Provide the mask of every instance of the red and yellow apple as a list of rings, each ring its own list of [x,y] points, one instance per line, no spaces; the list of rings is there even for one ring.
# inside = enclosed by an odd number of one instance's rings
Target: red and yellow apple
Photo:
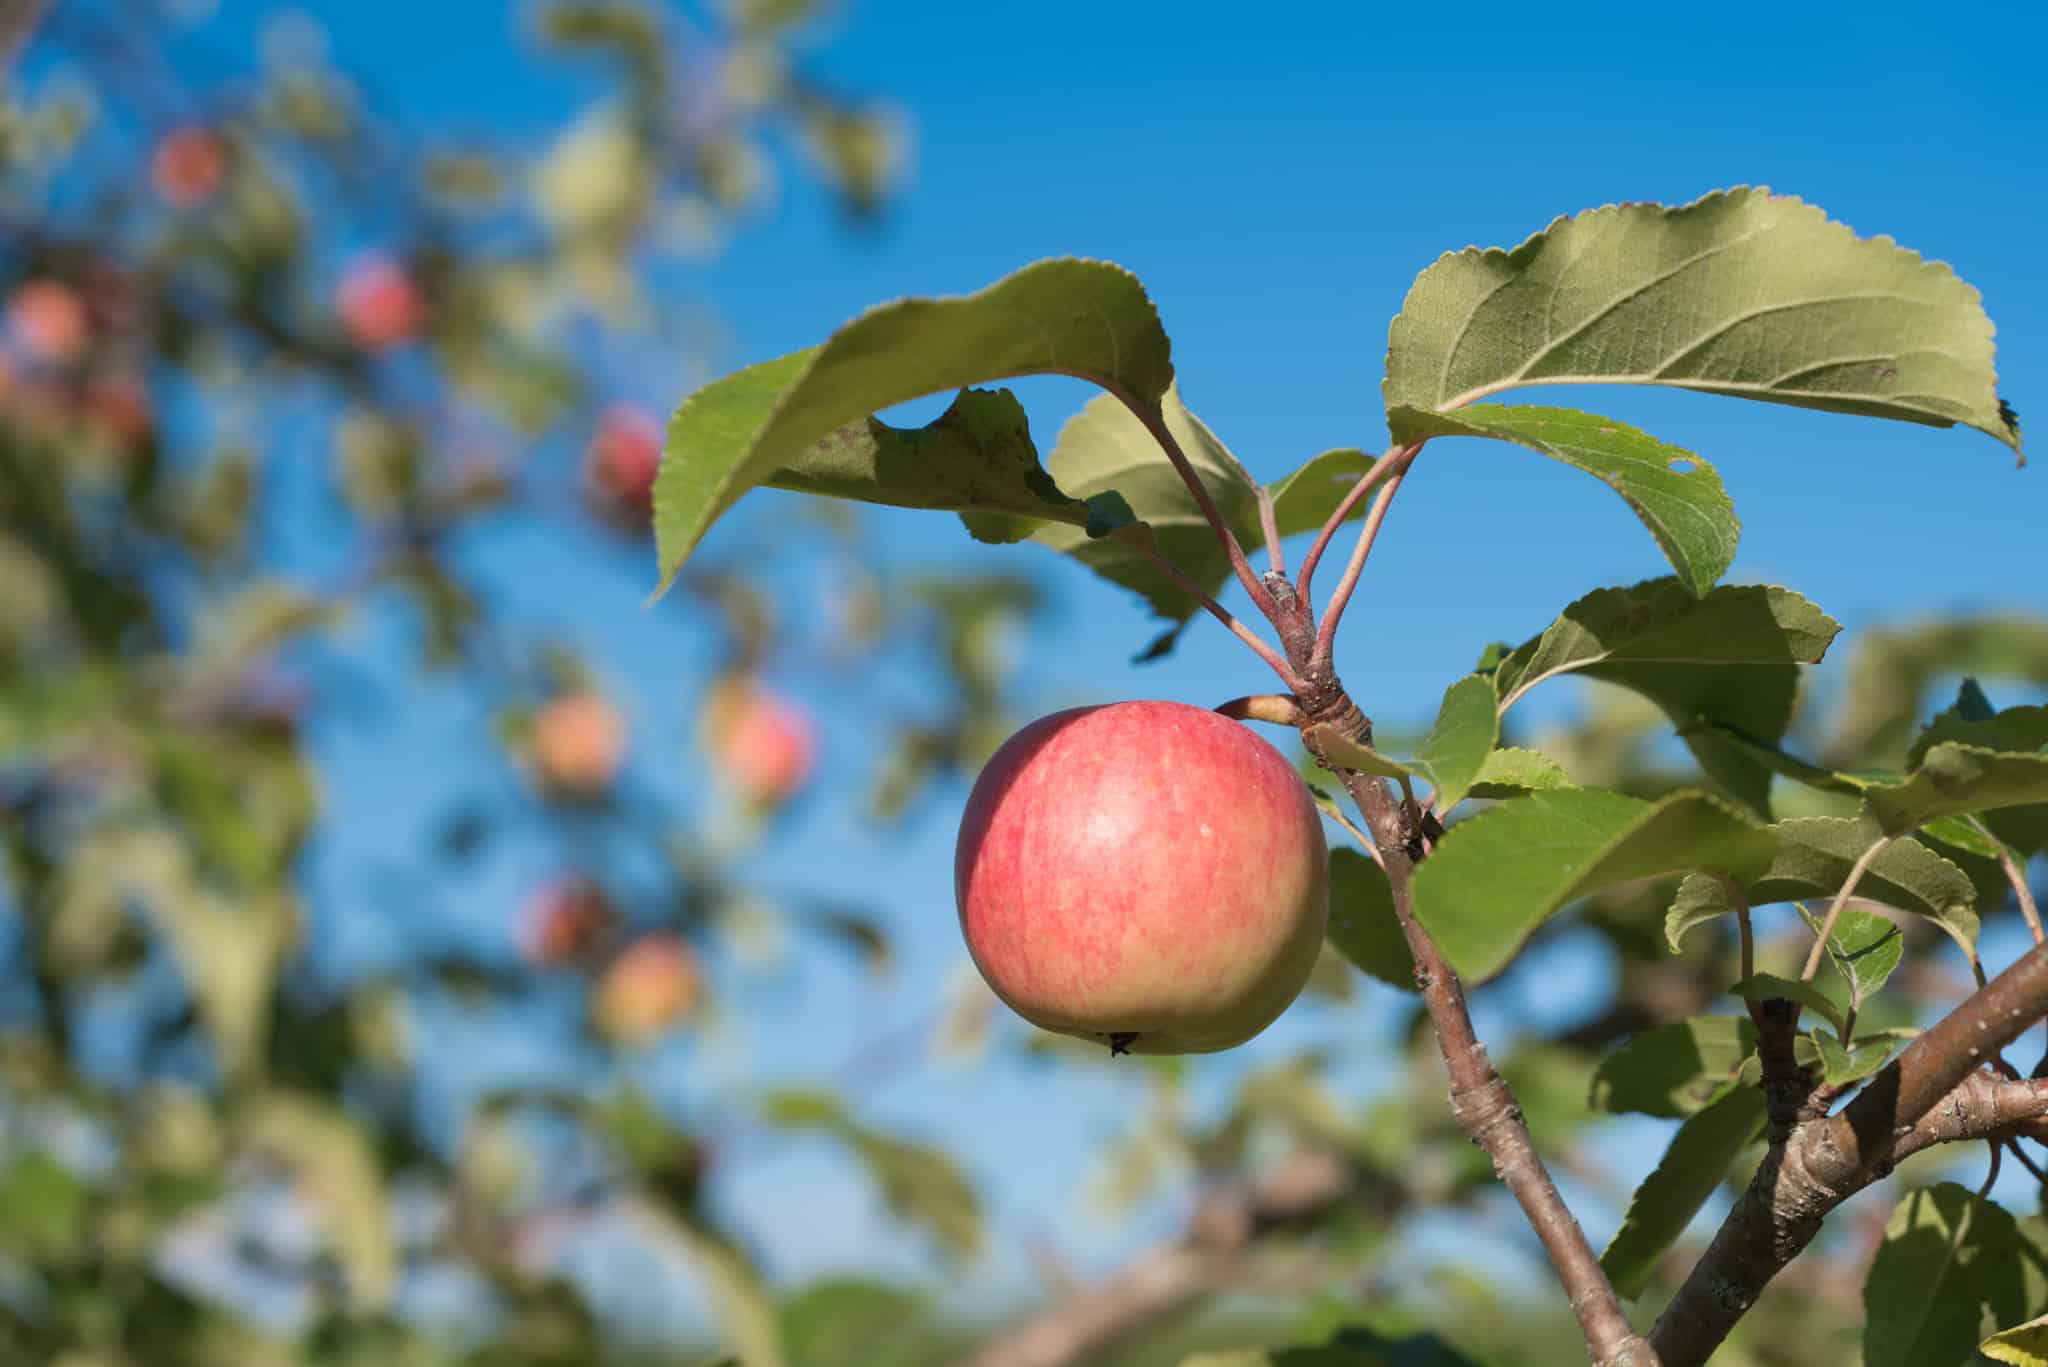
[[[644,1044],[695,1011],[701,995],[701,973],[694,953],[681,937],[667,932],[653,932],[636,939],[613,960],[596,985],[591,1007],[594,1024],[608,1037],[626,1044]]]
[[[226,172],[226,155],[221,139],[214,131],[201,125],[187,125],[172,130],[159,141],[151,156],[149,171],[152,186],[166,203],[177,209],[191,209],[211,198],[221,185]]]
[[[660,463],[663,435],[660,422],[648,411],[628,404],[614,404],[604,410],[584,456],[583,473],[586,490],[594,511],[607,520],[628,529],[645,532],[652,507],[652,489]]]
[[[370,351],[388,350],[414,338],[425,322],[426,306],[422,293],[401,264],[380,252],[358,257],[345,271],[336,294],[336,310],[347,333],[359,345]]]
[[[1324,938],[1328,896],[1327,853],[1319,815],[1304,782],[1280,753],[1241,725],[1211,711],[1172,702],[1138,701],[1058,712],[1024,727],[985,766],[968,800],[956,848],[955,887],[960,923],[973,961],[995,994],[1040,1028],[1108,1044],[1114,1052],[1195,1053],[1226,1049],[1252,1038],[1279,1016],[1306,984]]]
[[[730,705],[717,738],[716,752],[725,774],[749,801],[764,806],[778,805],[793,796],[809,778],[815,761],[817,746],[815,727],[808,712],[795,701],[764,689],[750,688]]]
[[[536,967],[553,967],[583,955],[612,920],[609,904],[602,888],[590,879],[578,875],[553,879],[531,892],[521,906],[515,934],[521,956]]]
[[[624,761],[627,739],[625,718],[609,700],[595,691],[584,689],[560,694],[543,705],[534,718],[531,746],[532,761],[545,788],[572,797],[592,797],[609,787]]]
[[[77,359],[89,340],[91,324],[86,302],[77,290],[62,281],[38,277],[16,287],[7,303],[8,330],[31,360],[60,366]]]

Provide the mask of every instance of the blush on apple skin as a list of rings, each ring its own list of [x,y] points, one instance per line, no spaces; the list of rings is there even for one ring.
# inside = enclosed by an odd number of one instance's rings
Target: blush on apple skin
[[[984,768],[966,807],[956,850],[955,889],[960,921],[973,961],[996,994],[1026,1019],[1046,1029],[1108,1043],[1116,1052],[1189,1053],[1228,1049],[1257,1035],[1299,995],[1319,954],[1327,918],[1327,852],[1319,815],[1304,782],[1277,750],[1236,722],[1184,703],[1141,701],[1070,710],[1039,719],[1011,737]]]

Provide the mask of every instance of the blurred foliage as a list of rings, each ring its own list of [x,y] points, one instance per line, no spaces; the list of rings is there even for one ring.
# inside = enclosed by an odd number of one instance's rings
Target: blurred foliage
[[[809,0],[736,0],[705,20],[637,3],[547,3],[531,12],[535,66],[573,70],[598,92],[530,146],[417,130],[380,105],[373,81],[330,65],[307,18],[280,10],[246,71],[177,5],[98,0],[48,9],[0,94],[0,976],[0,1361],[71,1367],[667,1363],[716,1349],[791,1366],[951,1362],[1011,1325],[944,1292],[998,1237],[965,1156],[874,1122],[861,1103],[875,1073],[1000,1049],[1064,1069],[1110,1067],[1102,1053],[1018,1027],[971,977],[949,992],[929,1032],[868,1047],[844,1076],[685,1108],[635,1070],[668,1036],[770,1010],[737,966],[789,943],[881,974],[892,964],[887,909],[756,878],[786,810],[803,801],[817,738],[788,721],[803,676],[873,723],[865,812],[881,826],[914,816],[940,782],[972,772],[1018,720],[1020,637],[1044,612],[1036,587],[1008,574],[905,575],[845,509],[792,508],[763,540],[831,585],[823,614],[792,613],[748,572],[763,550],[736,524],[660,610],[716,656],[701,689],[650,679],[702,751],[704,778],[682,799],[649,777],[608,671],[504,607],[470,549],[519,527],[610,544],[622,602],[648,587],[647,498],[661,423],[614,386],[620,353],[676,373],[703,364],[704,331],[654,277],[740,233],[784,173],[817,175],[856,220],[881,213],[905,159],[905,129],[884,103],[847,100],[804,73]],[[1095,1360],[1132,1365],[1275,1342],[1425,1361],[1555,1364],[1577,1351],[1568,1318],[1517,1283],[1529,1239],[1443,1108],[1441,1068],[1411,1001],[1329,955],[1313,989],[1345,1012],[1406,1011],[1361,1089],[1350,1053],[1306,1052],[1203,1096],[1183,1060],[1117,1061],[1142,1096],[1088,1178],[1107,1210],[1230,1190],[1301,1152],[1335,1156],[1348,1178],[1341,1199],[1263,1226],[1205,1290],[1214,1310],[1146,1325]],[[1497,1050],[1543,1147],[1585,1192],[1620,1213],[1607,1094],[1701,1099],[1692,1072],[1598,1090],[1601,1062],[1641,1031],[1735,1011],[1736,939],[1726,919],[1702,925],[1674,957],[1663,934],[1674,878],[1610,888],[1545,927],[1488,998],[1519,1005]],[[333,738],[360,726],[391,635],[404,642],[400,701],[453,694],[496,762],[416,834],[428,873],[390,875],[407,919],[425,923],[489,850],[522,843],[561,852],[562,870],[508,912],[504,948],[428,933],[401,959],[340,963],[324,935],[343,909],[310,876],[327,821]],[[851,1278],[780,1287],[719,1193],[750,1153],[815,1143],[845,1156],[943,1269],[930,1287]],[[2048,682],[2048,622],[1936,620],[1864,638],[1839,701],[1810,698],[1792,733],[1838,770],[1897,762],[1952,675]],[[1857,1207],[1745,1322],[1722,1359],[1736,1367],[1838,1361],[1860,1318],[1861,1273],[1884,1235]],[[1656,705],[1598,684],[1571,725],[1528,738],[1576,781],[1652,798],[1700,778]],[[698,1288],[717,1321],[681,1349],[607,1314],[571,1252],[595,1238]],[[432,1033],[453,1013],[503,1038],[558,1034],[560,1065],[435,1110],[428,1079],[455,1046]],[[1909,921],[1865,1028],[1907,1027],[1970,981],[1948,939]],[[1544,964],[1568,940],[1611,967],[1612,991],[1555,1001]],[[1448,1217],[1492,1249],[1483,1265],[1406,1252]],[[1995,860],[1956,849],[1988,922],[2011,905]],[[1804,932],[1794,916],[1760,928],[1759,954],[1783,960]],[[1777,785],[1781,814],[1833,814],[1829,794]],[[1053,1248],[1040,1260],[1052,1307],[1076,1286]],[[1364,934],[1377,973],[1398,981],[1405,952]],[[1647,1307],[1683,1272],[1683,1241],[1651,1275]],[[1340,885],[1373,899],[1372,866],[1348,852]]]

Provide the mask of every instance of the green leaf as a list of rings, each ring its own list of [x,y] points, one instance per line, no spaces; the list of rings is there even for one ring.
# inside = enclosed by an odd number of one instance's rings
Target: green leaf
[[[1385,755],[1375,748],[1349,739],[1330,726],[1315,727],[1316,746],[1333,762],[1355,771],[1379,777],[1397,779],[1414,775],[1416,771],[1414,767]]]
[[[2011,1214],[1954,1183],[1942,1183],[1907,1194],[1894,1209],[1863,1288],[1866,1319],[1863,1344],[1866,1367],[1949,1367],[1974,1361],[1977,1345],[1999,1325],[2014,1323],[2026,1314],[2022,1240]]]
[[[1675,1243],[1745,1149],[1763,1137],[1766,1117],[1763,1096],[1757,1087],[1745,1086],[1734,1089],[1684,1121],[1658,1164],[1632,1196],[1624,1221],[1600,1259],[1618,1294],[1631,1299],[1643,1293],[1664,1253]]]
[[[1731,1015],[1699,1016],[1642,1031],[1600,1062],[1590,1087],[1588,1105],[1612,1113],[1637,1113],[1673,1119],[1688,1117],[1720,1097],[1755,1050],[1756,1029],[1748,1017]]]
[[[2048,1367],[2048,1315],[2043,1315],[2023,1324],[2004,1329],[1984,1340],[1977,1348],[1980,1353],[2002,1363],[2013,1364],[2017,1367]]]
[[[1433,727],[1418,746],[1411,767],[1433,785],[1439,813],[1447,813],[1462,801],[1482,770],[1498,736],[1498,721],[1493,684],[1486,677],[1474,674],[1459,680],[1446,691]]]
[[[1486,757],[1468,795],[1485,799],[1496,799],[1518,795],[1525,792],[1574,787],[1566,772],[1549,756],[1539,751],[1512,747],[1503,747],[1492,751]]]
[[[1943,263],[1928,261],[1882,237],[1863,239],[1796,198],[1745,187],[1711,194],[1689,205],[1616,204],[1558,220],[1511,251],[1472,248],[1446,255],[1419,276],[1391,328],[1384,395],[1388,409],[1445,410],[1526,385],[1577,383],[1653,384],[1939,426],[1964,423],[2019,449],[2019,432],[1997,399],[1992,332],[1978,294]]]
[[[800,1367],[864,1367],[868,1364],[907,1363],[920,1338],[927,1333],[925,1297],[885,1283],[851,1278],[832,1278],[810,1285],[783,1304],[779,1317],[789,1359]]]
[[[897,428],[870,416],[835,429],[769,475],[762,484],[792,491],[898,507],[959,512],[978,539],[1001,542],[1024,539],[1046,518],[1060,518],[1084,527],[1090,519],[1087,503],[1066,497],[1041,466],[1025,412],[1009,390],[962,389],[944,415],[922,428]]]
[[[1721,586],[1699,598],[1675,579],[1663,578],[1624,589],[1601,589],[1574,602],[1542,635],[1521,645],[1499,668],[1495,677],[1503,711],[1544,679],[1575,672],[1623,686],[1653,701],[1670,717],[1707,772],[1758,813],[1765,810],[1770,777],[1761,764],[1697,723],[1720,722],[1752,737],[1776,740],[1790,723],[1797,697],[1800,664],[1819,662],[1841,626],[1796,592],[1768,586]]]
[[[350,1290],[359,1305],[378,1310],[389,1303],[398,1281],[399,1259],[389,1220],[389,1200],[371,1138],[362,1126],[328,1101],[309,1095],[274,1092],[260,1097],[243,1117],[239,1130],[249,1144],[271,1153],[295,1174],[321,1215],[335,1255],[345,1271]]]
[[[1831,1086],[1845,1086],[1875,1074],[1907,1043],[1912,1032],[1890,1033],[1855,1039],[1847,1049],[1839,1043],[1835,1035],[1816,1029],[1807,1032],[1822,1067],[1824,1081]]]
[[[924,1227],[949,1253],[966,1258],[978,1250],[982,1233],[980,1201],[955,1160],[946,1151],[897,1139],[855,1121],[835,1097],[825,1092],[791,1089],[770,1093],[762,1102],[763,1117],[785,1129],[815,1131],[838,1139],[863,1161],[889,1207],[904,1220]]]
[[[1653,802],[1595,789],[1560,789],[1512,799],[1454,826],[1417,871],[1413,883],[1416,913],[1454,968],[1472,981],[1498,972],[1542,921],[1569,901],[1624,882],[1686,869],[1710,869],[1750,878],[1768,865],[1776,844],[1770,831],[1713,798],[1694,792],[1677,792]]]
[[[1957,706],[1936,716],[1908,752],[1908,766],[1918,768],[1934,745],[1952,742],[2003,752],[2036,755],[2048,750],[2048,706],[2020,706],[1993,713],[1982,709],[1983,695],[1971,679],[1965,681],[1964,697]],[[1991,834],[2025,857],[2048,849],[2048,804],[2015,805],[1987,814],[1982,821]]]
[[[1767,869],[1747,883],[1739,893],[1714,879],[1690,875],[1681,885],[1666,922],[1667,941],[1675,954],[1685,933],[1702,922],[1734,912],[1745,902],[1753,907],[1805,898],[1834,896],[1857,858],[1882,834],[1872,823],[1857,818],[1794,818],[1772,826],[1778,848]],[[1857,885],[1856,895],[1932,920],[1967,949],[1974,944],[1978,928],[1974,885],[1961,868],[1913,839],[1895,839],[1874,861]]]
[[[1324,1343],[1308,1346],[1204,1352],[1182,1358],[1178,1367],[1477,1367],[1474,1361],[1432,1333],[1409,1334],[1396,1338],[1364,1325],[1350,1325],[1336,1331]]]
[[[748,1367],[784,1367],[787,1362],[772,1295],[758,1269],[731,1238],[702,1218],[666,1205],[639,1204],[636,1216],[666,1233],[688,1251],[702,1279],[724,1332],[721,1348],[730,1350]]]
[[[1741,527],[1717,470],[1693,453],[1667,444],[1625,423],[1576,410],[1532,406],[1510,407],[1488,404],[1447,415],[1403,407],[1389,416],[1406,441],[1425,436],[1461,436],[1491,438],[1522,445],[1589,474],[1610,486],[1626,501],[1653,536],[1678,575],[1694,595],[1705,595],[1733,562]]]
[[[1844,700],[1837,710],[1838,724],[1826,752],[1835,764],[1893,761],[1902,755],[1925,714],[1922,701],[1933,681],[1956,673],[2048,683],[2048,621],[2022,616],[1986,616],[1971,618],[1945,618],[1895,629],[1860,633],[1849,666]]]
[[[1097,396],[1065,424],[1047,463],[1053,479],[1068,493],[1095,503],[1113,492],[1125,502],[1129,514],[1150,529],[1155,547],[1206,592],[1213,594],[1231,574],[1228,558],[1189,490],[1144,424],[1114,395]],[[1092,536],[1080,526],[1049,523],[1033,531],[1032,540],[1078,559],[1103,576],[1142,595],[1157,616],[1184,623],[1199,607],[1142,549],[1135,536]],[[1221,515],[1242,542],[1255,545],[1260,537],[1256,482],[1208,427],[1182,404],[1176,389],[1170,388],[1157,401],[1162,420],[1205,483]]]
[[[2012,753],[1945,741],[1928,749],[1908,777],[1897,782],[1872,784],[1863,791],[1865,810],[1889,833],[1904,833],[1943,817],[1975,813],[1997,813],[2001,809],[2033,807],[2048,803],[2048,753]]]
[[[1351,488],[1373,467],[1374,458],[1354,448],[1337,448],[1319,454],[1283,478],[1266,487],[1275,507],[1276,521],[1283,538],[1321,528]],[[1346,518],[1347,522],[1364,516],[1370,500],[1361,499]]]
[[[1851,1006],[1859,1007],[1882,987],[1903,958],[1904,938],[1899,926],[1882,915],[1844,906],[1828,939],[1826,954],[1849,988]],[[1802,908],[1802,916],[1817,935],[1822,923],[1821,917]]]
[[[1711,734],[1719,742],[1760,764],[1764,769],[1813,789],[1857,796],[1870,784],[1896,776],[1886,771],[1857,773],[1832,770],[1794,755],[1775,745],[1759,740],[1723,723],[1703,720],[1696,723],[1685,732],[1687,739]]]
[[[664,588],[710,526],[746,492],[805,455],[814,444],[882,409],[919,397],[1031,374],[1065,374],[1087,379],[1155,413],[1172,377],[1170,346],[1154,307],[1133,275],[1105,262],[1061,259],[1037,262],[970,296],[904,299],[872,309],[836,332],[823,345],[748,368],[700,390],[678,408],[669,426],[665,456],[655,487],[655,528]]]
[[[1462,800],[1485,767],[1499,730],[1492,683],[1482,675],[1470,675],[1448,688],[1431,731],[1421,740],[1414,759],[1404,762],[1348,738],[1328,726],[1317,728],[1316,740],[1323,753],[1334,762],[1363,773],[1386,778],[1422,777],[1433,786],[1444,812]],[[1534,764],[1524,764],[1523,772],[1535,774]]]
[[[1330,889],[1327,940],[1361,971],[1404,992],[1415,992],[1414,962],[1393,906],[1391,888],[1385,873],[1371,858],[1352,849],[1340,848],[1329,852]]]
[[[32,1265],[69,1265],[86,1252],[93,1197],[86,1183],[72,1169],[38,1147],[21,1153],[0,1170],[0,1199],[7,1214],[0,1224],[0,1250]]]
[[[1793,1001],[1820,1014],[1839,1031],[1845,1020],[1843,1008],[1838,1002],[1816,984],[1767,973],[1757,973],[1730,986],[1730,993],[1746,1000],[1761,1002],[1776,999]]]

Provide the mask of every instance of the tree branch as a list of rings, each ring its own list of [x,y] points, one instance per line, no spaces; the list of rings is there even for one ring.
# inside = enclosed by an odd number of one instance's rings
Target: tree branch
[[[1330,1153],[1304,1149],[1263,1177],[1216,1191],[1201,1203],[1183,1234],[1146,1252],[1097,1285],[1069,1297],[990,1342],[965,1361],[964,1367],[1059,1367],[1096,1360],[1111,1348],[1239,1279],[1238,1274],[1260,1238],[1278,1228],[1312,1221],[1359,1194],[1358,1176],[1350,1166]]]
[[[2048,1081],[2002,1081],[1980,1069],[2048,1011],[2048,949],[2035,947],[1918,1038],[1838,1113],[1807,1118],[1773,1143],[1747,1188],[1649,1336],[1665,1367],[1702,1367],[1772,1278],[1811,1243],[1827,1214],[1862,1188],[1886,1176],[1900,1159],[1937,1143],[1992,1137],[2048,1115]]]
[[[1341,778],[1356,801],[1379,848],[1390,883],[1394,908],[1415,964],[1415,975],[1449,1074],[1451,1111],[1461,1130],[1491,1157],[1496,1174],[1517,1200],[1564,1287],[1596,1367],[1655,1367],[1658,1361],[1649,1344],[1634,1331],[1609,1280],[1537,1152],[1513,1089],[1493,1066],[1475,1032],[1461,983],[1414,914],[1409,881],[1421,842],[1419,814],[1380,780],[1331,763],[1318,754],[1318,759]],[[1370,743],[1370,727],[1352,706],[1352,726],[1338,725],[1363,743]],[[1302,732],[1314,750],[1313,725]]]

